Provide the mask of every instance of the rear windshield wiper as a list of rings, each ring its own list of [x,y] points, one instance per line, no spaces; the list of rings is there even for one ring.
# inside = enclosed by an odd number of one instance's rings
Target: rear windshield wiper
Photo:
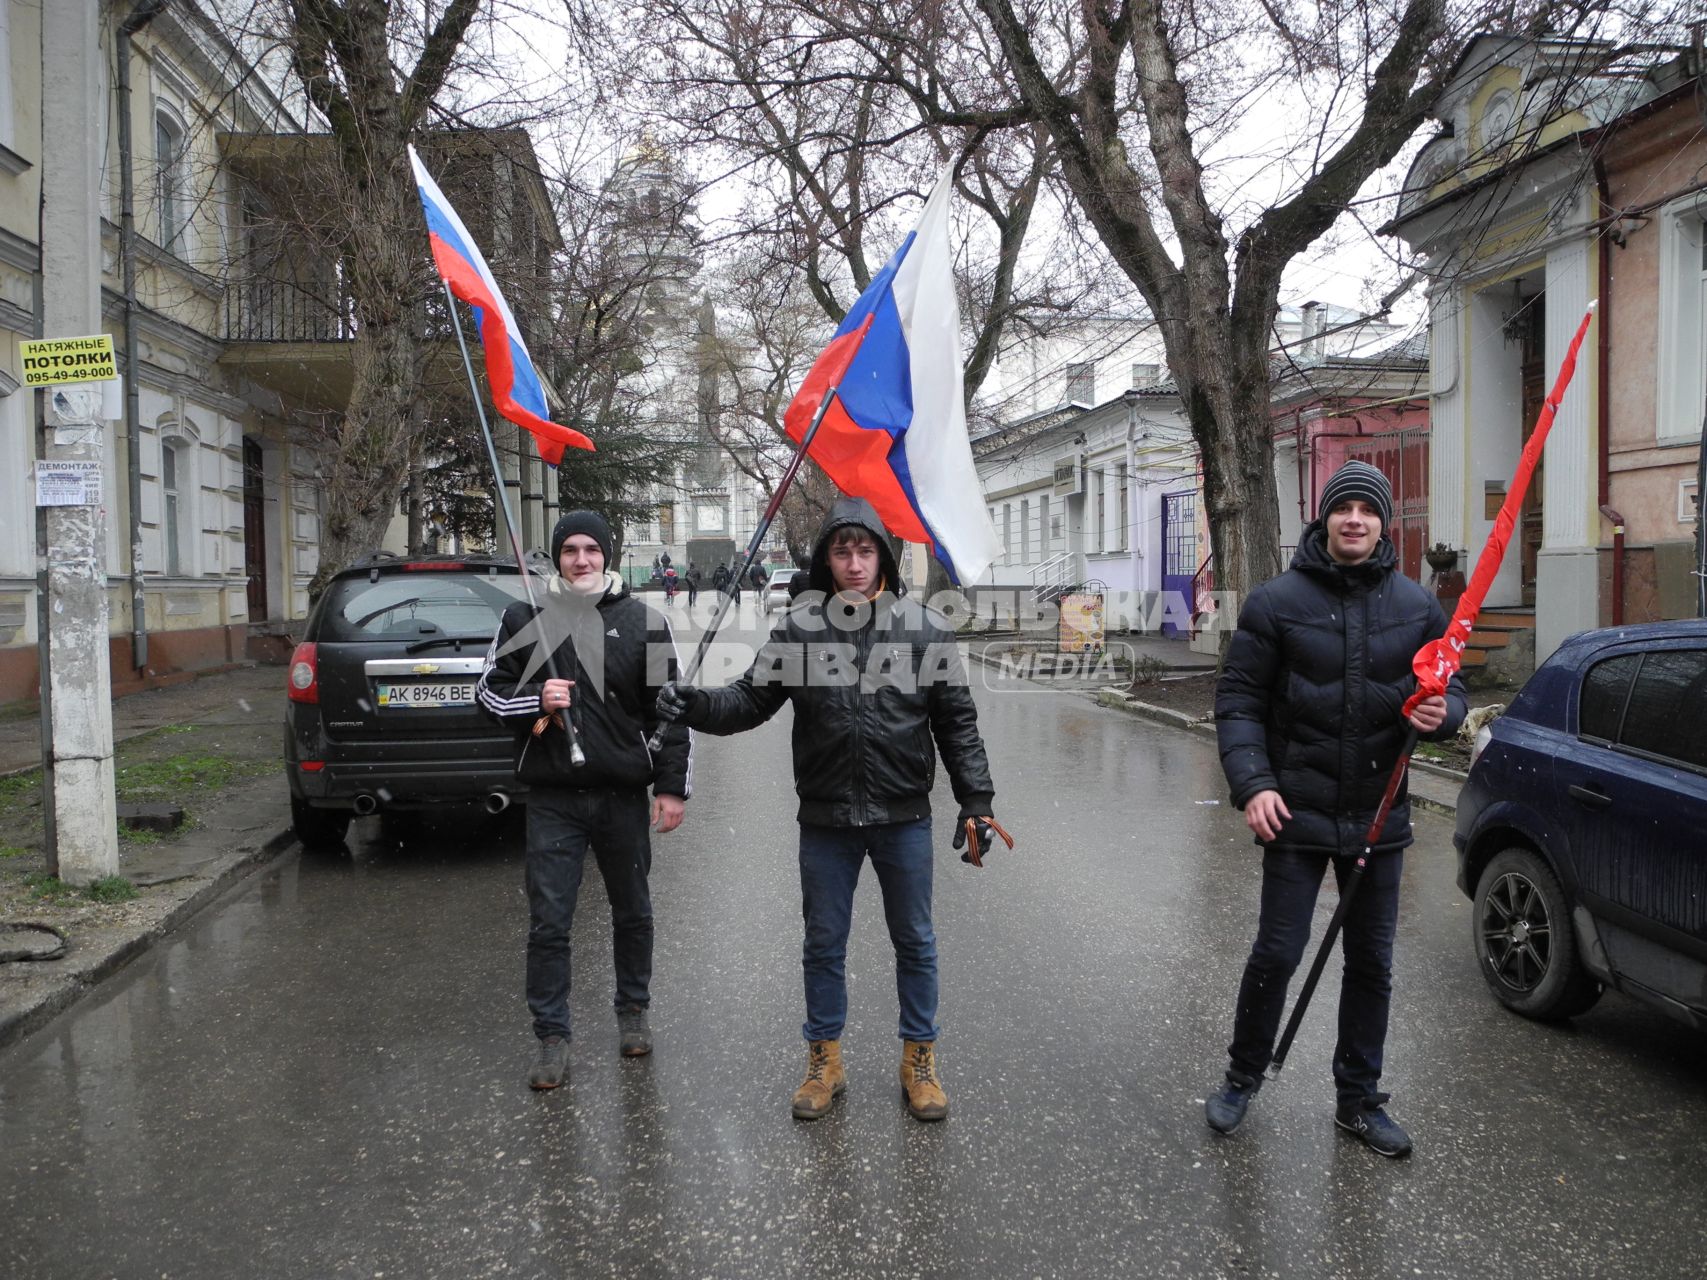
[[[420,596],[407,599],[388,604],[371,612],[356,620],[351,626],[358,628],[362,627],[383,615],[402,608],[411,607],[421,603]]]
[[[467,638],[456,636],[446,636],[442,635],[414,642],[406,646],[405,652],[411,654],[423,651],[433,647],[445,645],[455,645],[459,650]]]

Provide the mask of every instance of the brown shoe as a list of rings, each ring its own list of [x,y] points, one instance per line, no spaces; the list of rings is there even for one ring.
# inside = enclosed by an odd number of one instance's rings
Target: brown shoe
[[[795,1118],[806,1120],[819,1118],[829,1111],[835,1099],[845,1092],[846,1082],[838,1040],[809,1041],[808,1069],[805,1079],[792,1097],[792,1113]]]
[[[903,1096],[910,1114],[916,1119],[923,1121],[935,1121],[945,1119],[948,1113],[948,1099],[938,1080],[933,1043],[905,1041],[900,1071]]]

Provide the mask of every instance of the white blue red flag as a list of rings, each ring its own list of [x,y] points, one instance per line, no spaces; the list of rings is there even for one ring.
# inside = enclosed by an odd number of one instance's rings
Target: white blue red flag
[[[948,204],[953,185],[945,174],[931,194],[916,227],[852,307],[792,401],[784,420],[789,435],[799,442],[831,385],[838,389],[808,452],[844,493],[869,500],[891,534],[929,545],[956,583],[970,583],[983,574],[1000,550],[1000,541],[990,521],[972,457],[965,418],[958,305],[952,269]]]
[[[435,266],[453,294],[473,308],[485,356],[488,381],[498,414],[532,433],[544,462],[556,467],[566,446],[592,450],[595,444],[584,434],[551,422],[543,388],[520,329],[473,237],[426,169],[412,145],[408,152],[424,209]]]

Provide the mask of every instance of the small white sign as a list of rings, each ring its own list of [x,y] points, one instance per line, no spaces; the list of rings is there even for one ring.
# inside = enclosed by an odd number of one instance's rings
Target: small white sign
[[[36,506],[41,507],[66,506],[98,506],[101,502],[101,463],[86,461],[39,461],[35,462]]]

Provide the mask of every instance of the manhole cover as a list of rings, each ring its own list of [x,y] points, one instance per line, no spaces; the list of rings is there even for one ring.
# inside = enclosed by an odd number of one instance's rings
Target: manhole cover
[[[56,959],[65,951],[66,941],[63,935],[50,925],[26,924],[0,924],[0,963],[12,961],[42,961]]]

